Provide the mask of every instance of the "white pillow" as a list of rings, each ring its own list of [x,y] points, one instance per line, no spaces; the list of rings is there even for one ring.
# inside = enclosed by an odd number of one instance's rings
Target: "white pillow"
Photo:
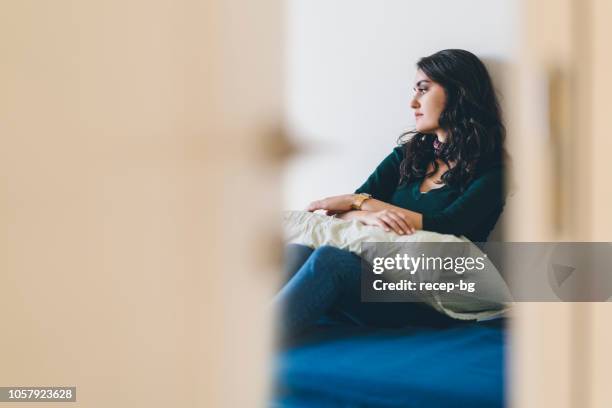
[[[467,255],[471,257],[483,256],[482,251],[465,237],[420,230],[411,235],[399,235],[394,232],[387,232],[378,226],[368,226],[356,220],[347,221],[321,214],[304,211],[284,211],[283,217],[284,242],[301,244],[313,248],[329,245],[350,251],[366,259],[370,259],[367,253],[362,252],[362,242],[415,243],[467,243]],[[459,277],[466,283],[475,282],[478,288],[473,294],[438,291],[432,292],[431,297],[421,299],[435,309],[453,318],[463,320],[487,320],[508,313],[512,303],[509,289],[498,270],[487,260],[488,264],[484,271],[466,272],[459,276],[454,273],[445,277],[444,281],[450,281]],[[420,251],[417,245],[389,246],[389,256],[395,256],[398,250],[418,258]],[[401,274],[386,275],[389,280],[397,280],[407,277]],[[376,246],[376,256],[388,256],[382,253],[386,247]]]

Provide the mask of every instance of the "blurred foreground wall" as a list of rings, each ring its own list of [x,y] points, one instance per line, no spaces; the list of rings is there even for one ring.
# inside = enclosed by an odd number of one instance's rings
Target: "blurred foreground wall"
[[[280,136],[282,9],[280,1],[264,2],[227,0],[57,1],[3,0],[0,12],[0,293],[0,386],[77,386],[77,407],[186,407],[257,406],[263,403],[268,387],[266,375],[271,316],[263,307],[275,280],[276,257],[267,250],[277,241],[273,213],[279,200],[276,164],[282,155],[276,138]]]

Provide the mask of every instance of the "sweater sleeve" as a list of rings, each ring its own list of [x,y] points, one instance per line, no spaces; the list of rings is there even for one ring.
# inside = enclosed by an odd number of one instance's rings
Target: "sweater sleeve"
[[[504,188],[503,169],[499,167],[485,172],[470,184],[467,189],[444,210],[429,214],[423,214],[423,229],[444,234],[463,235],[467,234],[494,212],[503,208],[505,200]]]
[[[403,158],[403,154],[402,145],[394,148],[392,152],[382,161],[368,178],[354,193],[366,193],[371,194],[374,198],[385,202],[389,201],[396,189],[399,179],[399,170],[400,164]]]

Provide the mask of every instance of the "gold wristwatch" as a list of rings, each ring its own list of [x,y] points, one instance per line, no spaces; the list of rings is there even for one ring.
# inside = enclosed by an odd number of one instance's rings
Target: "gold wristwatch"
[[[361,210],[362,204],[368,199],[372,198],[371,194],[365,193],[360,193],[355,195],[354,199],[350,207],[354,210]]]

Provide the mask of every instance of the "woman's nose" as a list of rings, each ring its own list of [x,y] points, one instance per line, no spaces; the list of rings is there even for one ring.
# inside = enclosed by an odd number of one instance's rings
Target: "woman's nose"
[[[420,105],[416,98],[416,94],[412,99],[410,103],[410,106],[412,109],[416,109],[420,107]]]

